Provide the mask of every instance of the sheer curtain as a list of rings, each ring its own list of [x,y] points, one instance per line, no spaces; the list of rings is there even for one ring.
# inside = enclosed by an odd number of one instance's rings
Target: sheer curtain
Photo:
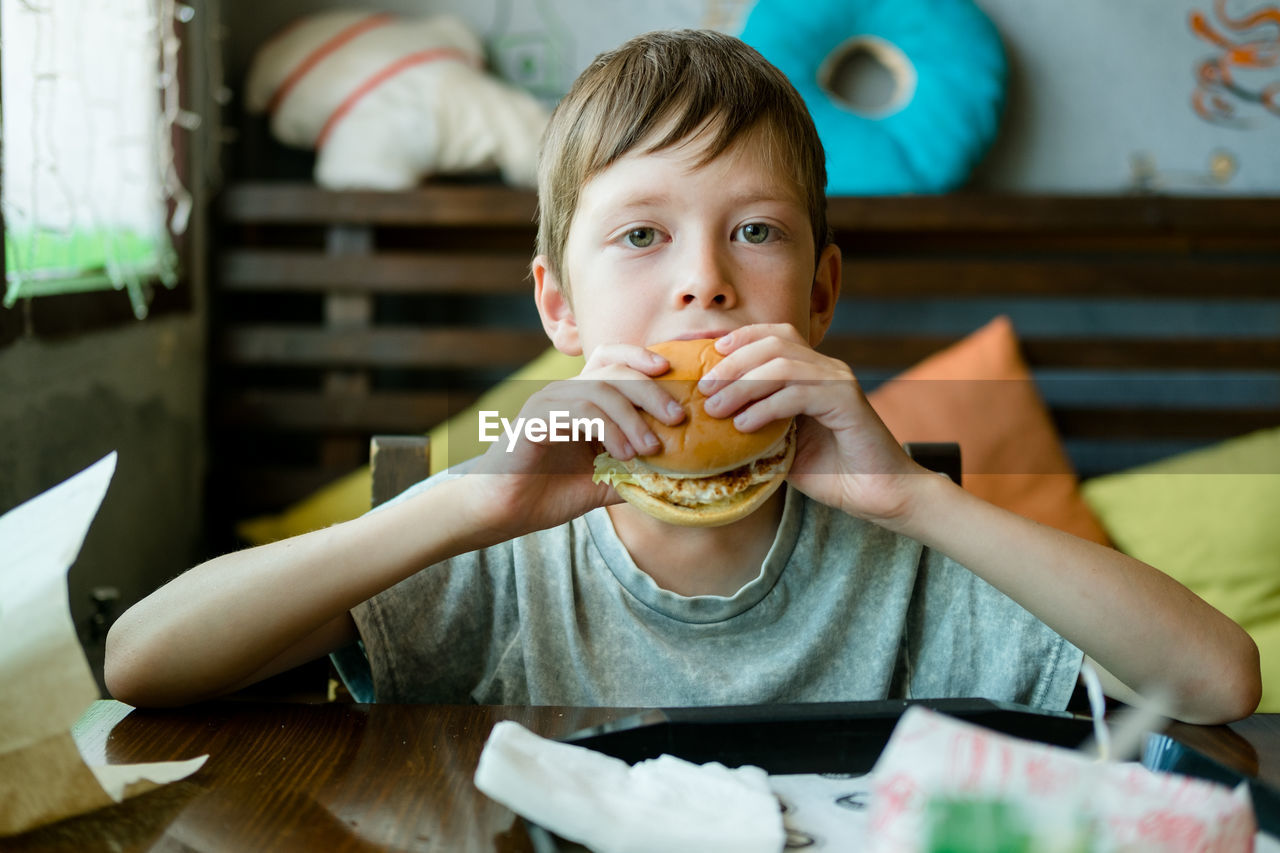
[[[6,272],[4,306],[10,307],[20,298],[112,288],[127,292],[137,318],[146,316],[149,288],[157,282],[170,287],[177,283],[177,260],[170,237],[185,231],[193,202],[176,165],[174,141],[179,129],[195,130],[200,119],[179,107],[179,42],[174,25],[190,19],[194,10],[171,0],[0,0],[0,91],[3,103],[3,182],[0,186],[0,209],[4,213]]]

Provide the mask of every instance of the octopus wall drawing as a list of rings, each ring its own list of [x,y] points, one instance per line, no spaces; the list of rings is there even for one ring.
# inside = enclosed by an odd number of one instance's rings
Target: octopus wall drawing
[[[1217,47],[1217,54],[1202,61],[1196,67],[1196,88],[1191,98],[1194,110],[1202,119],[1215,124],[1245,127],[1254,124],[1247,111],[1259,106],[1272,117],[1280,118],[1280,7],[1267,5],[1245,14],[1230,15],[1227,10],[1227,0],[1214,0],[1213,9],[1216,23],[1205,13],[1195,9],[1188,19],[1193,34]],[[1277,74],[1267,74],[1274,69]],[[1268,81],[1267,77],[1279,78]]]

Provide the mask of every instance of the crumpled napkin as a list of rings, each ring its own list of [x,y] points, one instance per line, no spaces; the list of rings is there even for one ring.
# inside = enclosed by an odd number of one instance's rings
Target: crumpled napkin
[[[731,769],[717,763],[699,765],[668,755],[632,765],[589,749],[542,738],[511,720],[497,723],[485,744],[474,779],[477,788],[488,796],[567,840],[575,841],[601,853],[637,853],[693,849],[728,853],[777,852],[783,848],[785,836],[779,805],[768,785],[768,775],[759,767],[747,766]]]
[[[0,837],[14,835],[71,816],[101,808],[195,773],[208,756],[183,761],[125,765],[87,766],[78,749],[70,729],[100,694],[76,634],[68,602],[67,571],[75,561],[115,471],[116,455],[114,451],[88,469],[0,516],[0,686]]]

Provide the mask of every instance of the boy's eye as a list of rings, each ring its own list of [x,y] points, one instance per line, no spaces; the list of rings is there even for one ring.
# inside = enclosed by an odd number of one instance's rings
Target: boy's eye
[[[742,239],[749,243],[759,244],[767,242],[771,234],[771,230],[770,226],[764,223],[749,223],[742,226],[739,230]]]
[[[652,245],[656,236],[655,229],[646,227],[632,229],[628,232],[625,238],[628,244],[637,248],[646,248]]]

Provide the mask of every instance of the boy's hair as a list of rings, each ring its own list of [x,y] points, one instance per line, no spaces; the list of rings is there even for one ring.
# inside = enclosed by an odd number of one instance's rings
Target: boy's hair
[[[696,133],[710,133],[702,164],[709,162],[746,134],[760,131],[767,163],[790,171],[811,218],[816,258],[831,240],[826,218],[826,173],[824,149],[804,101],[787,78],[756,51],[737,38],[706,30],[667,30],[641,35],[598,57],[580,75],[554,111],[544,135],[538,170],[538,253],[546,256],[563,289],[569,289],[563,260],[569,229],[583,187],[588,181],[641,144],[647,154],[673,146]]]

